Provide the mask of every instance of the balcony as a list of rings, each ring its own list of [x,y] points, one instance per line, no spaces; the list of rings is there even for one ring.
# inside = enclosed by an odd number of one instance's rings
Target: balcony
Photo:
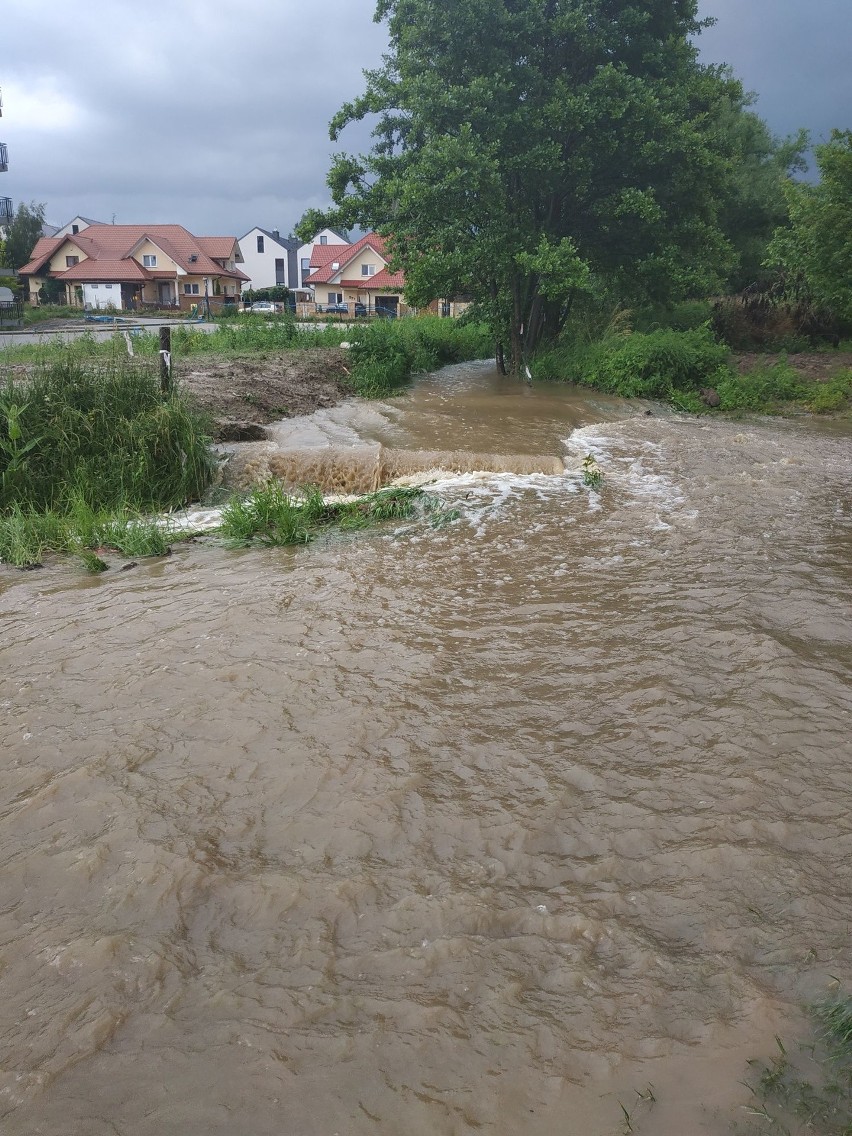
[[[7,145],[3,143],[0,143],[0,172],[6,172],[8,169],[8,154]]]
[[[0,225],[6,225],[11,223],[14,218],[14,212],[12,199],[7,197],[0,197]]]

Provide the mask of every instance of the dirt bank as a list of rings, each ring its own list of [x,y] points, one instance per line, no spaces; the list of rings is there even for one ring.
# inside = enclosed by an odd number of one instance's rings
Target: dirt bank
[[[844,370],[852,369],[852,352],[802,352],[786,356],[788,364],[805,378],[817,382],[825,382]],[[784,357],[779,354],[757,353],[743,353],[733,356],[734,364],[740,374],[745,374],[761,366],[770,367]]]
[[[318,409],[336,405],[353,394],[349,379],[349,362],[346,351],[336,348],[314,348],[260,355],[219,357],[201,356],[186,359],[179,367],[179,379],[200,404],[213,418],[218,440],[250,440],[263,436],[262,425],[283,418],[309,414]]]

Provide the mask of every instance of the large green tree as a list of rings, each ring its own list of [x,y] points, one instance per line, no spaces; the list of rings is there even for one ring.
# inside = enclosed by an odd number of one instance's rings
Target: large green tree
[[[811,299],[847,322],[852,322],[852,131],[834,130],[829,141],[813,148],[821,180],[815,185],[789,180],[785,186],[790,222],[777,230],[769,250],[768,263],[782,270],[793,289],[803,284]]]
[[[329,213],[308,212],[299,230],[302,236],[323,224],[372,227],[387,235],[397,263],[406,270],[406,295],[417,305],[454,292],[473,295],[518,370],[543,340],[559,334],[576,296],[602,283],[630,301],[646,297],[664,301],[722,286],[738,259],[719,217],[739,154],[735,133],[722,127],[720,107],[744,107],[743,90],[726,69],[700,66],[691,37],[700,30],[696,0],[379,0],[374,19],[387,22],[391,45],[382,68],[366,73],[366,92],[341,110],[331,124],[332,140],[354,119],[375,121],[372,150],[364,156],[336,155],[328,180],[335,206]]]
[[[31,202],[29,206],[23,203],[19,205],[12,221],[8,227],[5,242],[5,258],[7,265],[17,271],[29,261],[33,249],[42,232],[45,216],[45,205]]]

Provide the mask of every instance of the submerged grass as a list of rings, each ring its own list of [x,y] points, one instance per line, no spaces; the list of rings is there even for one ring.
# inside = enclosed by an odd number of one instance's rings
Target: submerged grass
[[[841,994],[812,1006],[815,1029],[814,1042],[799,1047],[794,1053],[776,1036],[777,1052],[771,1060],[752,1063],[752,1079],[747,1083],[753,1098],[744,1111],[759,1122],[760,1128],[750,1128],[749,1132],[770,1130],[784,1136],[807,1132],[818,1133],[822,1136],[850,1136],[852,1132],[852,997]]]
[[[127,508],[94,510],[78,497],[63,511],[49,510],[38,512],[15,505],[0,517],[0,560],[16,567],[29,567],[40,564],[46,554],[51,552],[68,553],[78,556],[89,570],[104,571],[107,564],[98,556],[98,551],[114,551],[126,557],[160,556],[166,554],[174,537],[162,525]]]
[[[352,531],[365,529],[393,520],[411,518],[419,508],[434,516],[440,512],[439,505],[421,489],[409,487],[392,487],[346,502],[328,502],[318,489],[309,487],[300,495],[292,495],[278,482],[270,482],[253,490],[245,497],[232,499],[222,512],[221,532],[230,547],[246,547],[254,544],[281,546],[308,543],[324,530]]]

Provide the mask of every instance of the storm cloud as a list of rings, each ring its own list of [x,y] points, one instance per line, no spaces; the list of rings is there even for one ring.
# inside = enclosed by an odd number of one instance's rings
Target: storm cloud
[[[83,7],[47,0],[4,0],[1,139],[9,144],[10,167],[0,184],[12,201],[45,201],[48,218],[59,225],[77,214],[118,223],[177,222],[199,234],[243,234],[255,225],[289,231],[307,207],[328,204],[325,180],[334,146],[328,139],[328,122],[341,105],[363,90],[362,70],[378,66],[386,46],[385,30],[372,22],[373,0],[330,0],[317,4],[280,0],[228,3],[218,0],[184,0],[156,9],[110,0]],[[701,13],[719,18],[699,39],[705,60],[730,63],[747,88],[758,93],[757,109],[780,136],[806,126],[819,141],[835,126],[849,127],[852,82],[845,52],[852,37],[852,6],[848,0],[820,0],[806,7],[796,0],[704,0]],[[355,152],[369,145],[369,128],[361,123],[346,130],[341,147]]]

